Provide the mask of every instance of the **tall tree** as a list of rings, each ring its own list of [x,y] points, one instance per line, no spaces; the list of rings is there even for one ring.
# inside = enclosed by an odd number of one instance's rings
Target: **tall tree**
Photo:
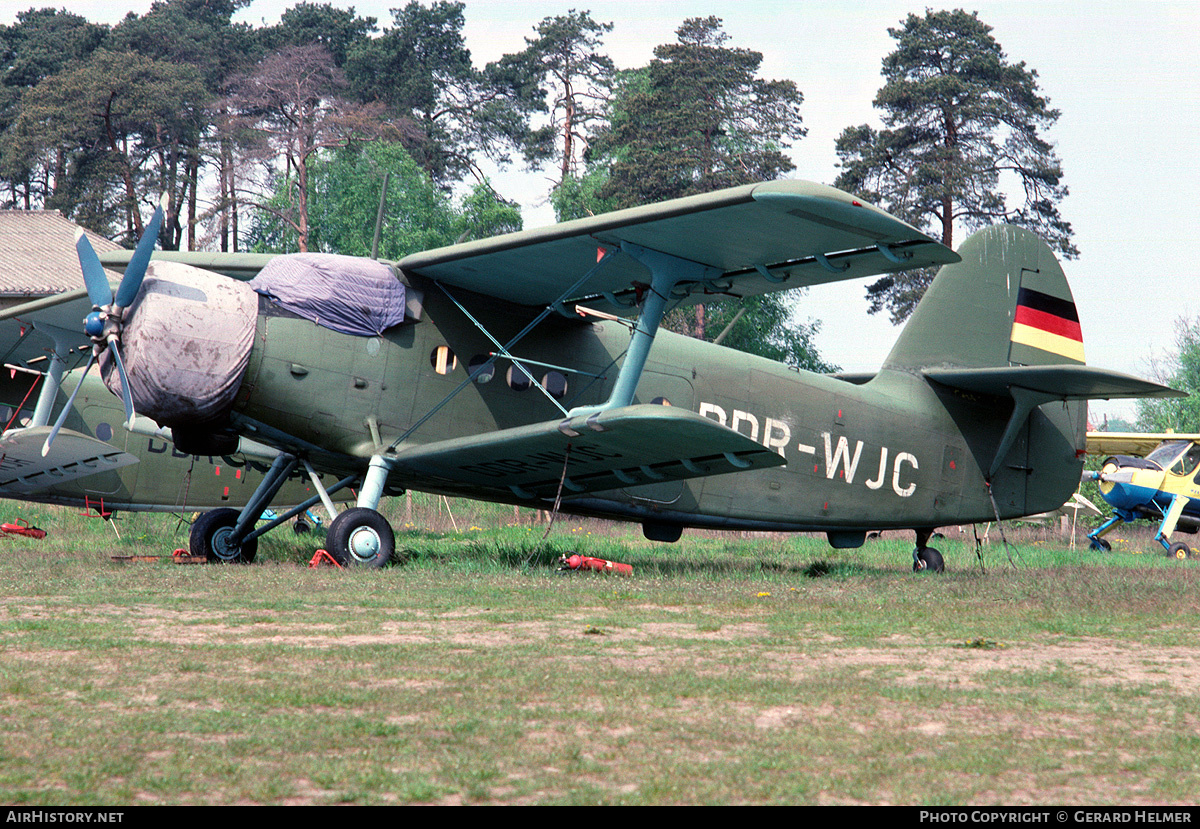
[[[688,18],[677,31],[678,42],[656,47],[644,90],[634,90],[623,103],[626,118],[596,140],[600,150],[614,158],[603,194],[622,206],[675,198],[754,181],[775,179],[795,168],[784,150],[805,134],[799,109],[804,98],[792,80],[765,80],[757,76],[763,55],[753,50],[729,47],[719,17]]]
[[[910,14],[901,27],[888,29],[898,47],[883,60],[884,83],[873,103],[882,112],[883,130],[864,125],[845,129],[837,141],[842,171],[834,185],[856,193],[938,237],[952,248],[956,226],[969,232],[998,221],[1015,224],[1036,232],[1068,259],[1077,256],[1070,225],[1059,216],[1058,205],[1067,194],[1060,161],[1043,136],[1060,115],[1039,92],[1036,72],[1022,63],[1010,63],[988,27],[973,13],[957,10]],[[932,278],[932,272],[915,271],[881,278],[867,289],[872,313],[888,308],[894,323],[906,320]]]
[[[529,141],[529,114],[545,108],[536,82],[520,65],[495,63],[480,70],[474,67],[463,36],[464,3],[438,0],[427,7],[413,0],[401,8],[393,9],[393,27],[350,48],[345,68],[353,90],[361,101],[381,103],[386,107],[398,137],[438,183],[446,184],[471,173],[482,179],[477,160],[481,155],[501,164],[509,162],[512,149],[524,147]]]
[[[347,87],[343,73],[335,65],[327,48],[319,44],[289,46],[264,58],[253,71],[233,83],[228,108],[240,114],[244,126],[261,134],[271,152],[263,158],[267,168],[275,173],[275,153],[284,159],[283,179],[288,197],[284,206],[261,200],[259,208],[277,211],[280,218],[292,226],[297,236],[299,251],[309,251],[310,215],[309,165],[321,149],[346,146],[354,139],[372,137],[378,133],[378,108],[355,105],[341,97]]]
[[[46,204],[65,179],[67,161],[72,147],[58,146],[43,154],[31,156],[9,130],[20,112],[22,96],[44,80],[88,58],[105,40],[107,29],[71,12],[46,8],[17,12],[15,24],[0,26],[0,119],[0,176],[9,191],[3,206],[30,208]]]
[[[1136,425],[1138,431],[1161,432],[1169,430],[1193,433],[1200,432],[1200,318],[1181,318],[1176,320],[1175,352],[1154,363],[1151,372],[1155,380],[1188,393],[1190,397],[1167,399],[1139,399],[1136,404]]]
[[[603,34],[612,30],[612,23],[596,23],[587,11],[579,12],[572,10],[565,15],[544,18],[535,28],[537,37],[526,39],[527,49],[501,60],[504,65],[525,64],[533,75],[548,86],[550,124],[532,136],[525,155],[530,161],[557,156],[559,169],[558,185],[565,182],[575,173],[595,127],[603,121],[616,69],[611,59],[599,51]]]
[[[561,220],[780,177],[795,166],[782,150],[804,135],[799,108],[803,97],[792,81],[759,79],[762,53],[729,46],[719,18],[688,18],[677,31],[678,42],[657,47],[654,60],[645,69],[616,73],[607,107],[608,127],[600,131],[586,153],[588,168],[582,175],[567,177],[551,196]],[[835,369],[821,358],[812,342],[820,324],[793,322],[792,304],[804,289],[748,299],[739,304],[698,305],[670,312],[662,323],[668,329],[712,342],[728,327],[724,345],[817,372]]]
[[[130,52],[169,64],[192,67],[199,74],[212,101],[220,101],[230,77],[252,65],[263,54],[250,27],[232,22],[233,13],[249,4],[249,0],[157,0],[144,16],[129,15],[114,27],[107,45],[114,51]],[[203,114],[201,128],[184,144],[177,135],[175,142],[161,146],[164,188],[168,198],[167,213],[162,234],[164,247],[197,249],[202,167],[215,163],[217,175],[206,178],[216,178],[219,192],[214,212],[221,214],[225,206],[226,173],[223,163],[225,159],[221,139],[214,134],[212,122],[222,114],[218,112]]]
[[[133,53],[97,49],[87,61],[45,79],[23,97],[21,110],[6,139],[16,161],[32,165],[37,158],[69,147],[70,160],[65,166],[67,183],[58,186],[53,203],[81,223],[114,236],[122,223],[128,236],[136,240],[142,231],[141,209],[154,201],[154,195],[174,188],[170,148],[196,145],[203,122],[207,92],[197,70],[188,65],[159,61]],[[173,239],[164,230],[163,247],[173,247]]]
[[[261,29],[257,33],[259,42],[267,52],[278,51],[284,47],[317,44],[324,45],[329,51],[336,66],[343,67],[351,50],[377,31],[377,19],[373,17],[358,17],[353,7],[346,9],[334,8],[331,3],[300,2],[284,11],[277,25]]]

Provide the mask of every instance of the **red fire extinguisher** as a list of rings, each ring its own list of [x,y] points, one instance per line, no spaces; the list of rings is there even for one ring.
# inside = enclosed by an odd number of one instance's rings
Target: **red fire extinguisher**
[[[593,557],[576,554],[560,557],[561,569],[580,570],[588,570],[632,577],[633,569],[631,565],[615,562]]]

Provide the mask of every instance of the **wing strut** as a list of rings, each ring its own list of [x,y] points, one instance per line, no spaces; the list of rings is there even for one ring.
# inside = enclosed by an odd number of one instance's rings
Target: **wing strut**
[[[417,429],[433,416],[463,390],[472,384],[477,374],[495,363],[502,353],[507,353],[521,340],[550,314],[561,310],[563,301],[572,294],[576,292],[586,283],[604,266],[617,256],[613,249],[606,249],[602,257],[574,284],[552,302],[507,343],[502,346],[500,351],[493,354],[487,361],[452,390],[437,404],[391,443],[388,448],[389,453],[393,451]],[[455,300],[444,287],[442,289],[450,299]]]
[[[630,343],[609,399],[598,406],[579,407],[570,411],[570,416],[590,415],[631,405],[639,381],[663,315],[669,302],[678,286],[685,285],[684,297],[697,285],[706,284],[725,274],[722,270],[643,247],[627,241],[621,241],[621,250],[651,271],[651,282],[646,293],[645,303],[634,327]]]
[[[56,401],[61,382],[66,366],[67,357],[71,352],[71,344],[75,336],[74,332],[69,332],[49,324],[34,324],[35,328],[53,339],[54,345],[49,354],[50,362],[45,382],[37,400],[30,424],[32,426],[41,426],[48,425],[51,411]]]

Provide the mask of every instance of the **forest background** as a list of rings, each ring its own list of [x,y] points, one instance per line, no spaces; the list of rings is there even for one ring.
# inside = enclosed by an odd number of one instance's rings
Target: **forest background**
[[[1084,17],[1067,3],[987,2],[972,5],[1010,63],[1036,73],[1038,91],[1060,116],[1043,133],[1062,166],[1064,195],[1059,208],[1080,256],[1063,261],[1076,293],[1090,360],[1093,364],[1139,373],[1169,373],[1191,315],[1186,240],[1200,210],[1196,199],[1177,195],[1195,192],[1200,179],[1191,129],[1197,114],[1197,62],[1190,47],[1200,30],[1196,8],[1190,3],[1099,3]],[[615,69],[642,69],[656,59],[654,49],[673,43],[688,16],[712,12],[729,49],[760,53],[757,78],[792,83],[803,99],[796,108],[804,135],[793,135],[781,152],[793,166],[779,175],[833,183],[846,171],[835,145],[846,130],[867,124],[878,131],[885,111],[874,105],[885,82],[879,69],[898,46],[892,30],[927,10],[900,3],[825,3],[803,6],[770,2],[689,4],[589,3],[590,20],[613,27],[601,33],[598,52],[611,58]],[[821,357],[848,370],[875,369],[896,334],[887,313],[866,314],[865,286],[843,284],[809,292],[792,322],[822,321],[812,340]],[[475,72],[524,50],[545,19],[568,14],[562,4],[537,2],[512,5],[476,0],[463,5],[457,34]],[[168,46],[195,31],[191,26],[172,23],[158,32],[151,23],[167,21],[175,7],[196,6],[220,18],[224,3],[124,3],[132,18],[123,18],[110,5],[75,2],[67,10],[104,27],[111,43],[123,31],[127,51],[161,58]],[[507,169],[488,156],[505,142],[478,135],[479,170],[501,198],[521,205],[525,227],[554,220],[547,194],[558,170],[547,160],[530,170],[521,154],[513,152]],[[261,36],[287,28],[283,17],[309,5],[258,0],[231,13],[232,28],[248,28]],[[385,2],[318,4],[325,11],[377,20],[371,40],[382,41],[399,24]],[[265,55],[220,36],[197,55],[210,69],[222,50],[242,63]],[[1133,419],[1131,408],[1102,403],[1092,407],[1097,421],[1111,412]],[[18,24],[24,3],[0,4],[6,24]],[[479,178],[467,174],[448,187],[459,200]],[[24,90],[10,60],[3,80],[6,90]],[[546,127],[546,114],[532,113],[530,128]],[[149,200],[152,186],[132,188],[138,198]],[[328,40],[336,27],[317,26],[314,32]],[[426,4],[426,14],[457,4]],[[177,70],[189,62],[174,58]]]

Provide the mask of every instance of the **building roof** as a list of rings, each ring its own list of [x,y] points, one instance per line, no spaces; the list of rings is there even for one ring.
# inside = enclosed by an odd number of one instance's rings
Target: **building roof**
[[[75,247],[75,235],[79,226],[63,217],[57,210],[0,210],[0,297],[34,297],[54,294],[84,286]],[[118,244],[85,230],[92,245],[98,253],[121,249]]]

